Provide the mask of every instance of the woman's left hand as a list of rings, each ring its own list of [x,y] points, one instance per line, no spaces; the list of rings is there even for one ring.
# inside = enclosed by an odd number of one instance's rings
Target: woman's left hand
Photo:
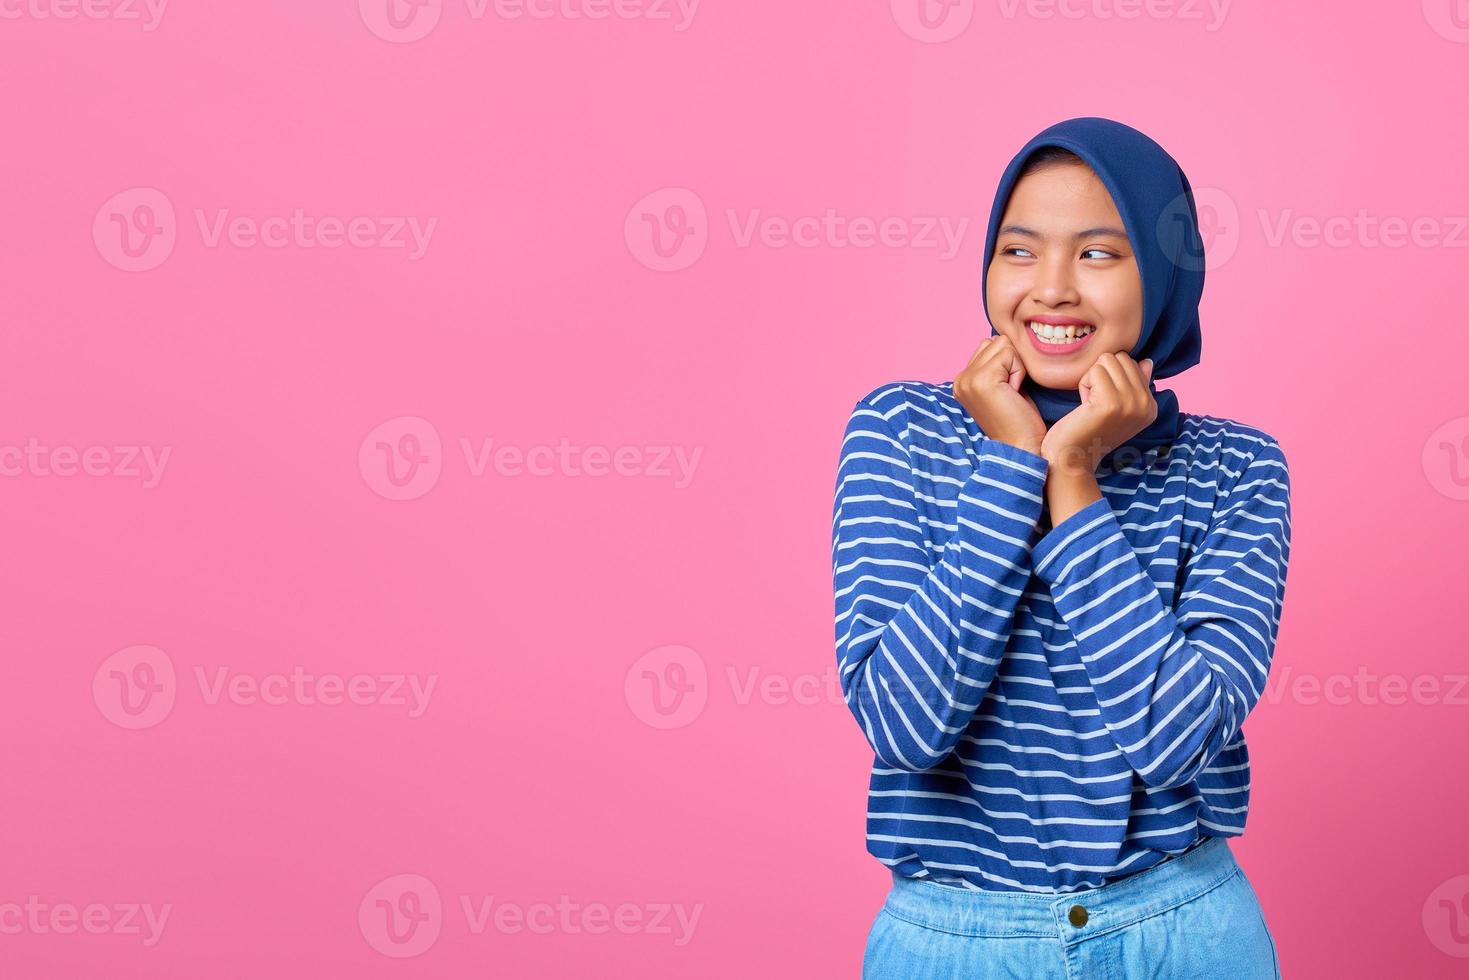
[[[1052,464],[1093,474],[1104,456],[1144,429],[1156,419],[1158,411],[1156,400],[1149,388],[1153,366],[1151,358],[1136,363],[1127,352],[1102,353],[1081,379],[1078,388],[1082,404],[1051,426],[1042,442],[1041,454]]]

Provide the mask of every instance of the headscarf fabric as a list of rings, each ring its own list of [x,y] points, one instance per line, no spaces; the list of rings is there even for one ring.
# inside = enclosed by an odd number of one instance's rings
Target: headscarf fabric
[[[1103,117],[1078,117],[1054,124],[1033,137],[1012,159],[999,181],[989,221],[982,270],[987,275],[1005,208],[1028,158],[1039,148],[1053,146],[1069,150],[1088,164],[1108,190],[1122,218],[1142,280],[1144,306],[1140,338],[1129,353],[1136,361],[1153,358],[1152,379],[1174,376],[1200,361],[1201,337],[1198,307],[1206,275],[1203,248],[1192,187],[1180,166],[1160,145],[1137,129]],[[1180,434],[1181,418],[1176,395],[1170,390],[1160,390],[1148,383],[1158,405],[1158,417],[1145,429],[1106,455],[1102,462],[1114,465],[1121,457],[1135,460],[1150,449],[1172,445]],[[1048,427],[1081,404],[1079,391],[1041,387],[1027,374],[1020,389],[1033,399]]]

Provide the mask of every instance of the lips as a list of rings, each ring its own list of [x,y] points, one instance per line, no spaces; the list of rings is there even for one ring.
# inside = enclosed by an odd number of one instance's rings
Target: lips
[[[1086,321],[1070,317],[1051,315],[1039,315],[1025,318],[1025,322],[1043,323],[1058,326],[1084,326],[1091,325]]]
[[[1091,327],[1086,322],[1072,318],[1047,316],[1029,318],[1025,324],[1025,332],[1036,350],[1049,355],[1068,355],[1083,348],[1097,332],[1093,327],[1084,336],[1069,339],[1059,335],[1067,327]],[[1049,338],[1040,336],[1031,324],[1047,324],[1055,328],[1056,336]]]

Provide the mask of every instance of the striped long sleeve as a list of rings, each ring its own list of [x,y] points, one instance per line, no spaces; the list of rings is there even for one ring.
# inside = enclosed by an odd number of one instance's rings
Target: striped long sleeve
[[[1031,552],[1036,575],[1049,585],[1054,604],[1074,637],[1108,731],[1133,770],[1146,785],[1158,788],[1187,786],[1237,737],[1244,721],[1261,696],[1272,658],[1283,600],[1290,543],[1289,479],[1286,459],[1272,440],[1255,453],[1215,512],[1203,540],[1186,561],[1176,609],[1166,604],[1126,538],[1107,500],[1094,501],[1047,532]]]
[[[905,421],[900,437],[889,417],[904,410],[902,401],[885,415],[867,397],[856,404],[846,428],[838,468],[833,521],[833,564],[837,663],[844,698],[878,757],[889,766],[915,772],[931,769],[949,756],[987,693],[1006,647],[1015,612],[1030,576],[1030,548],[1034,542],[1048,463],[1044,458],[1008,444],[984,438],[968,476],[934,475],[931,479],[950,491],[926,496],[914,486],[914,462],[904,441],[912,421]],[[937,528],[953,530],[941,547],[930,553],[928,536]],[[925,457],[918,464],[926,472],[935,462]]]

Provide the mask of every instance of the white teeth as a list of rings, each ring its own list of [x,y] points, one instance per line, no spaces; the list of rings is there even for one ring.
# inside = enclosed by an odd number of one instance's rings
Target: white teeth
[[[1069,326],[1064,327],[1027,321],[1027,327],[1043,339],[1053,342],[1071,341],[1086,336],[1095,331],[1095,327],[1090,325],[1081,327]]]

